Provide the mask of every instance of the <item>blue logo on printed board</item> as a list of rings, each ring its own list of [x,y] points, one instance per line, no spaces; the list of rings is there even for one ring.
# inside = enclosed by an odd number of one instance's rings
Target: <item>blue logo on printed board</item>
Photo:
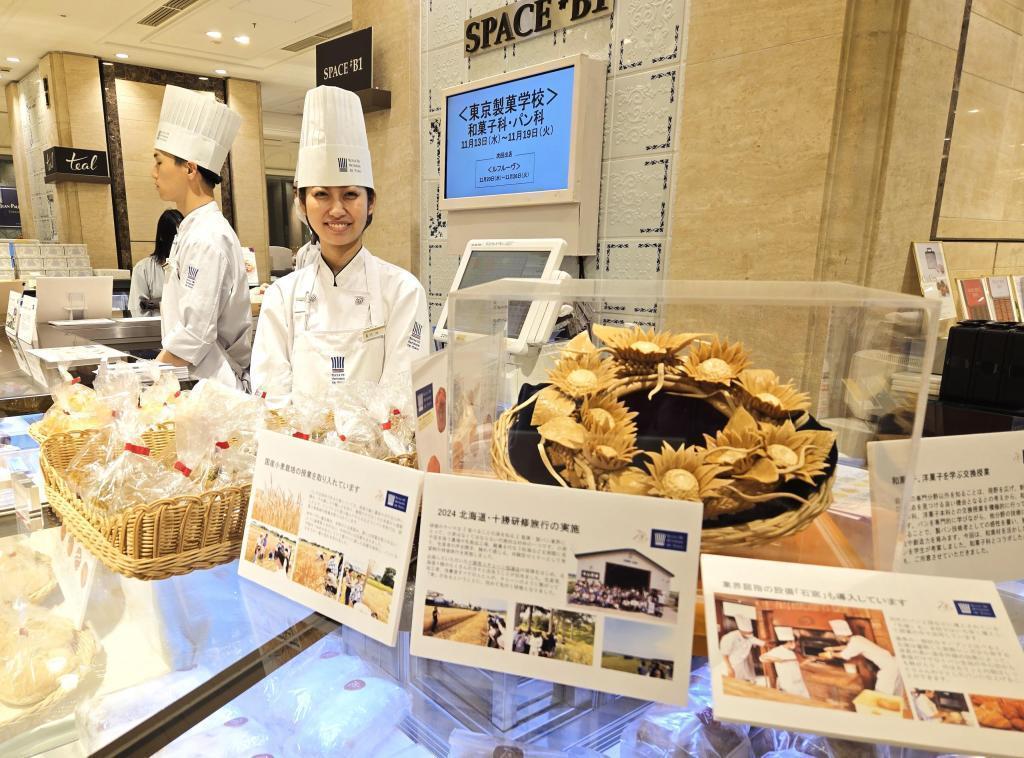
[[[972,616],[990,618],[996,618],[995,610],[992,604],[985,602],[964,601],[956,600],[954,604],[959,615]]]
[[[687,533],[667,530],[652,529],[651,536],[651,548],[657,548],[685,552],[687,550],[688,538]]]
[[[432,383],[417,390],[415,394],[417,411],[417,417],[421,416],[433,409],[433,392]]]
[[[344,364],[345,360],[344,356],[333,356],[331,359],[331,378],[332,384],[337,384],[344,383],[345,379],[345,369]]]
[[[186,288],[194,288],[195,282],[198,275],[199,271],[198,267],[192,266],[187,266],[187,274],[185,284]]]
[[[408,501],[408,497],[404,495],[391,491],[388,491],[385,500],[385,506],[399,511],[403,513],[407,511]]]

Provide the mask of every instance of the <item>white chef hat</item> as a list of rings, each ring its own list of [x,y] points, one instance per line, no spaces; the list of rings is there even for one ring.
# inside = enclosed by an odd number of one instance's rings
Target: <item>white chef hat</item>
[[[193,162],[219,175],[228,153],[240,127],[241,117],[224,104],[217,101],[209,95],[168,84],[165,90],[154,147],[184,160]]]
[[[738,629],[743,632],[752,632],[753,630],[751,619],[743,616],[736,616],[735,618],[737,625]]]
[[[793,641],[795,638],[792,627],[784,626],[775,626],[774,628],[776,639],[783,642]]]
[[[306,92],[295,181],[299,188],[315,186],[331,187],[344,186],[361,186],[373,189],[371,161],[365,124],[360,100],[353,92],[329,85],[322,85]]]
[[[843,619],[834,619],[829,621],[829,624],[833,633],[837,636],[852,636],[853,632],[847,621]]]

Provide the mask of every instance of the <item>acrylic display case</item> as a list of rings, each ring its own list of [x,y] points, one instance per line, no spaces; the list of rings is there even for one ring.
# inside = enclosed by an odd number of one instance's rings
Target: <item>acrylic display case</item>
[[[530,404],[537,390],[547,385],[568,339],[591,323],[684,334],[684,346],[672,357],[628,370],[646,376],[622,390],[620,400],[639,414],[634,467],[642,469],[665,440],[674,446],[705,444],[704,434],[716,435],[743,404],[735,374],[742,368],[769,369],[793,391],[807,393],[801,410],[781,414],[773,423],[794,422],[797,429],[828,429],[834,433],[835,446],[806,500],[820,498],[819,514],[784,530],[773,527],[793,509],[781,501],[710,519],[705,499],[704,547],[721,553],[818,564],[888,569],[901,528],[896,497],[872,505],[867,478],[867,450],[872,441],[911,440],[900,455],[903,469],[912,471],[922,427],[936,338],[937,304],[922,298],[831,282],[610,281],[568,280],[557,282],[502,280],[451,293],[449,304],[450,462],[453,472],[557,484],[549,465],[535,453],[541,437],[530,419]],[[535,303],[556,305],[560,315],[551,341],[518,355],[508,349]],[[692,366],[715,354],[718,370],[734,369],[731,386],[693,380],[685,364],[694,352]],[[656,338],[633,331],[640,352],[657,353]],[[716,386],[732,393],[723,403],[694,397]],[[602,358],[617,352],[593,336]],[[717,352],[708,344],[717,338],[729,344]],[[623,362],[614,365],[622,388]],[[729,540],[717,539],[732,524]]]

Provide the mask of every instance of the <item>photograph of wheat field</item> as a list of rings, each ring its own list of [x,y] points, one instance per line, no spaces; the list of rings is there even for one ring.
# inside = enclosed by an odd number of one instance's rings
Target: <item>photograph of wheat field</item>
[[[297,583],[329,598],[337,598],[343,557],[341,553],[304,540],[299,542],[292,580]]]
[[[301,509],[301,496],[290,492],[285,489],[270,485],[253,489],[252,496],[250,518],[254,519],[291,534],[297,534],[299,528]]]

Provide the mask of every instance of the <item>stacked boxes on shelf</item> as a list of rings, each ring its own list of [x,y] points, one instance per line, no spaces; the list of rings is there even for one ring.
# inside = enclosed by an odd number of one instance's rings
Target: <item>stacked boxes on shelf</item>
[[[18,278],[25,280],[33,280],[40,276],[44,276],[42,246],[37,240],[19,240],[11,243],[11,253]]]
[[[68,272],[68,276],[89,276],[93,275],[93,271],[88,253],[87,246],[83,244],[65,244],[64,248],[67,264]]]
[[[52,243],[44,243],[40,245],[40,252],[42,260],[43,275],[49,277],[68,277],[67,257],[65,256],[64,245]]]

